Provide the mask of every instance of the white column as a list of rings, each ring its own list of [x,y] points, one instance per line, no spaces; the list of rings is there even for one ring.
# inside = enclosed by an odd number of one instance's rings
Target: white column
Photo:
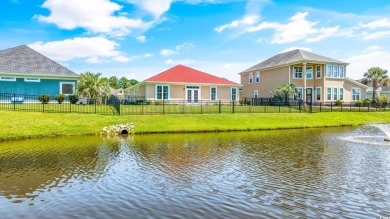
[[[303,63],[303,72],[302,70],[303,78],[303,100],[306,104],[306,64],[308,63]]]

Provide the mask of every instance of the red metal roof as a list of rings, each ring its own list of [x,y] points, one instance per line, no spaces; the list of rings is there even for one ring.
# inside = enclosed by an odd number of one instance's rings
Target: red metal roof
[[[176,65],[178,66],[173,67],[154,76],[144,81],[147,82],[173,82],[177,83],[179,82],[190,83],[213,84],[234,85],[238,85],[240,84],[227,80],[228,79],[218,77],[198,70],[194,69],[181,65]]]

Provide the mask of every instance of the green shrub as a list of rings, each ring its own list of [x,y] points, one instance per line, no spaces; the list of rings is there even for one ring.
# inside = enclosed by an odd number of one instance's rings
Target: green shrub
[[[149,100],[147,100],[143,103],[146,105],[151,105],[151,101]]]
[[[388,99],[387,96],[380,96],[378,99],[377,103],[381,105],[379,106],[382,106],[388,103]]]
[[[155,100],[154,105],[162,105],[162,101],[156,101]]]
[[[60,105],[65,99],[65,95],[63,94],[58,94],[55,96],[55,100],[57,100]]]
[[[364,106],[363,105],[363,101],[361,100],[359,100],[355,102],[355,106],[360,107]]]
[[[363,104],[368,104],[372,103],[372,99],[368,98],[367,98],[363,100]]]
[[[336,100],[335,102],[335,106],[341,106],[342,102],[341,100]]]
[[[38,100],[42,103],[45,104],[49,103],[50,99],[50,96],[46,94],[43,94],[38,96]]]
[[[75,104],[79,99],[77,95],[69,95],[69,101],[72,103],[70,104]]]

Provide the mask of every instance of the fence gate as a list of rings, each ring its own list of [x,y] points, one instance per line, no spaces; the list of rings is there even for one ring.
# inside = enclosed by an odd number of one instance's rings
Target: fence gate
[[[107,103],[115,109],[119,116],[121,114],[120,109],[121,102],[120,101],[116,96],[112,95],[109,98]]]

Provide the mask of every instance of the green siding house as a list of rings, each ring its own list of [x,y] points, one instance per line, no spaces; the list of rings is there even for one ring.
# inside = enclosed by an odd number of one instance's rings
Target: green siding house
[[[57,94],[63,94],[68,95],[74,93],[76,83],[79,77],[79,75],[64,67],[27,46],[23,45],[3,50],[0,50],[0,94],[36,95],[47,94],[54,97]]]

